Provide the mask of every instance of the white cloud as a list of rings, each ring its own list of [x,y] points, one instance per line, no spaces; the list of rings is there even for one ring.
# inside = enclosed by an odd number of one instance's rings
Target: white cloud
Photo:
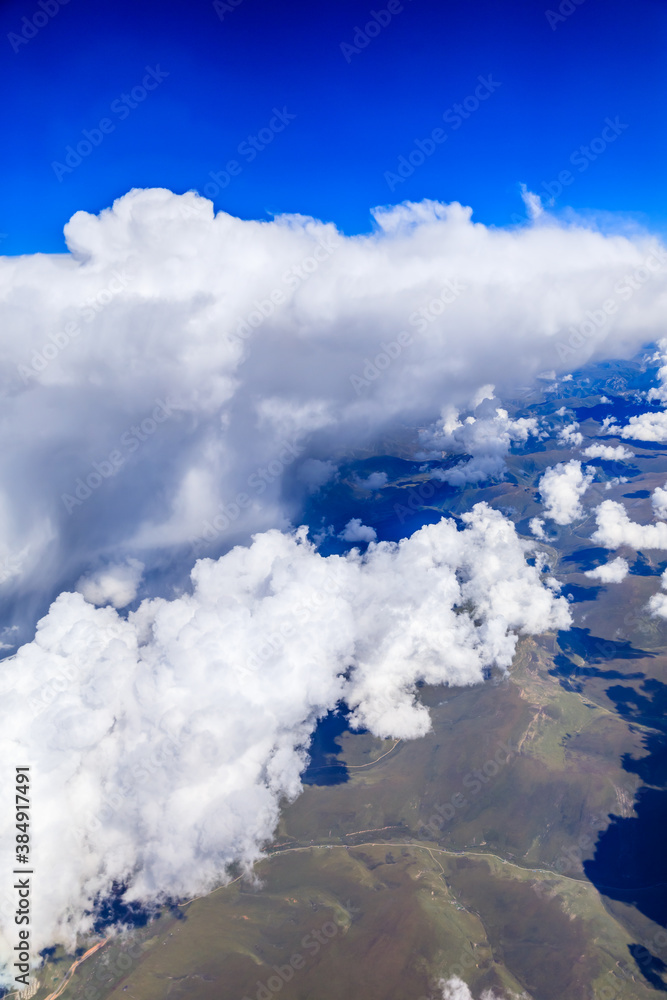
[[[546,540],[547,537],[544,528],[544,520],[538,517],[533,517],[529,523],[530,530],[533,535],[540,540]]]
[[[140,582],[142,578],[144,567],[142,563],[135,559],[129,558],[126,563],[118,565],[111,565],[79,580],[75,589],[89,602],[96,605],[110,604],[117,608],[123,608],[135,600]]]
[[[660,487],[656,487],[651,496],[651,503],[655,514],[658,518],[667,519],[667,489]]]
[[[514,419],[491,403],[542,372],[605,357],[627,357],[662,328],[665,279],[660,275],[573,349],[571,331],[656,244],[648,235],[633,240],[551,220],[508,231],[473,223],[469,209],[426,202],[377,210],[372,234],[345,238],[331,225],[297,215],[256,223],[217,213],[196,194],[134,190],[96,217],[80,211],[66,227],[69,254],[0,258],[0,321],[4,443],[0,461],[0,581],[7,637],[31,635],[38,609],[71,579],[90,600],[121,605],[136,598],[140,577],[124,568],[144,564],[143,593],[182,594],[176,600],[146,600],[126,620],[111,607],[95,607],[78,594],[60,594],[32,640],[2,665],[2,759],[29,759],[41,781],[34,818],[38,870],[51,873],[35,899],[38,948],[86,927],[85,909],[116,880],[131,882],[130,895],[146,900],[209,887],[233,858],[250,863],[274,828],[281,798],[298,794],[303,751],[316,719],[345,697],[358,723],[381,735],[416,736],[428,730],[428,714],[414,702],[415,681],[479,682],[485,664],[510,665],[516,632],[568,626],[568,609],[525,563],[523,548],[509,522],[482,506],[464,517],[464,532],[443,521],[395,547],[370,542],[368,553],[323,559],[290,530],[308,495],[336,476],[341,460],[409,428],[441,423],[425,440],[473,458],[452,474],[463,483],[501,474],[508,448],[536,431],[535,421]],[[582,471],[551,504],[552,517],[577,516]],[[223,558],[196,564],[193,594],[185,591],[193,544]],[[481,412],[461,423],[457,414],[480,398]]]
[[[569,627],[568,604],[543,585],[538,571],[525,562],[526,545],[502,515],[480,503],[464,519],[463,531],[447,518],[425,527],[400,543],[371,543],[366,554],[322,557],[306,539],[305,529],[291,535],[272,530],[216,560],[199,560],[192,573],[193,591],[174,600],[147,600],[124,620],[112,607],[95,608],[78,594],[62,593],[39,624],[36,638],[4,662],[0,680],[2,760],[30,762],[36,782],[33,821],[35,869],[47,874],[34,898],[34,950],[62,941],[73,948],[75,933],[90,928],[92,903],[116,882],[128,884],[127,898],[147,901],[202,892],[224,879],[224,866],[234,859],[250,865],[274,830],[281,800],[298,795],[305,747],[317,719],[344,699],[353,711],[352,722],[380,736],[418,737],[430,729],[429,713],[415,699],[417,681],[463,685],[482,682],[485,665],[508,669],[519,634]],[[10,813],[3,811],[0,852],[5,869],[11,868]],[[9,802],[11,775],[7,767],[0,776],[0,794]],[[6,959],[14,939],[4,941]]]
[[[645,549],[667,549],[667,523],[663,522],[643,525],[630,520],[624,507],[616,501],[606,500],[601,503],[595,512],[597,528],[590,540],[612,550],[626,544],[638,551]]]
[[[362,524],[360,518],[352,518],[346,525],[344,529],[339,536],[343,540],[351,542],[358,542],[356,541],[369,542],[374,541],[378,538],[376,532],[372,527]]]
[[[603,583],[620,583],[627,575],[629,571],[629,565],[625,559],[619,557],[607,563],[585,572],[585,576],[591,579],[598,580]]]
[[[630,450],[621,445],[615,446],[599,444],[592,444],[583,451],[584,457],[591,459],[598,458],[610,461],[624,461],[634,457],[634,453]]]
[[[570,349],[571,331],[656,244],[652,237],[607,235],[579,224],[540,219],[539,224],[504,230],[473,222],[468,208],[427,202],[377,210],[372,234],[345,238],[331,225],[297,215],[256,223],[213,212],[211,204],[193,193],[177,196],[165,190],[132,191],[97,217],[79,211],[65,228],[70,254],[0,258],[0,344],[5,362],[2,385],[5,447],[0,458],[1,481],[13,484],[0,498],[0,586],[24,608],[23,635],[34,625],[34,608],[66,581],[89,575],[100,564],[134,558],[145,563],[147,581],[168,564],[182,580],[185,552],[194,539],[216,554],[255,531],[288,526],[298,515],[305,491],[315,488],[354,448],[370,446],[399,426],[427,426],[438,417],[444,399],[459,412],[492,384],[499,398],[548,369],[562,371],[595,357],[628,356],[662,328],[665,279],[658,273],[605,324]],[[456,475],[464,482],[492,475],[498,458],[488,453]],[[462,290],[442,298],[446,278]]]
[[[575,421],[574,422],[561,428],[558,434],[558,443],[563,446],[572,448],[580,446],[583,442],[583,436],[579,430],[579,423]]]
[[[667,403],[667,339],[662,339],[657,343],[661,353],[657,356],[665,363],[658,370],[659,387],[651,387],[647,395],[648,401],[657,400],[663,403]]]
[[[544,208],[539,194],[537,194],[529,190],[526,185],[522,183],[520,187],[521,196],[527,211],[528,216],[531,220],[535,220],[544,215]]]
[[[537,485],[545,508],[545,516],[562,525],[566,525],[583,516],[583,511],[580,500],[592,482],[594,474],[592,469],[582,467],[581,462],[573,459],[566,463],[561,463],[547,469]]]
[[[445,981],[444,979],[440,980],[438,984],[442,991],[442,1000],[474,1000],[472,993],[466,983],[457,976],[454,976]],[[490,989],[485,989],[480,996],[480,1000],[503,1000],[503,997]],[[506,995],[516,998],[516,1000],[522,1000],[522,997],[518,997],[516,994]],[[527,996],[523,993],[523,997]]]
[[[470,415],[461,422],[456,414],[449,406],[442,412],[440,422],[433,428],[420,434],[421,443],[425,448],[419,457],[434,458],[443,455],[465,453],[472,457],[450,469],[433,469],[432,478],[457,486],[503,477],[505,469],[505,459],[513,443],[525,443],[529,436],[539,434],[538,421],[534,418],[511,418],[505,409],[492,407],[487,414],[478,417]]]
[[[363,489],[373,491],[381,489],[388,483],[388,475],[384,472],[374,472],[364,479],[364,478],[355,477],[355,481],[357,486]]]
[[[612,419],[607,426],[607,433],[626,439],[663,443],[667,441],[667,411],[648,412],[635,416],[630,417],[628,424],[622,426],[615,423]]]
[[[662,593],[658,592],[650,598],[647,606],[650,613],[654,616],[665,618],[667,619],[667,593]],[[667,589],[667,570],[665,570],[661,577],[661,584],[663,591]]]

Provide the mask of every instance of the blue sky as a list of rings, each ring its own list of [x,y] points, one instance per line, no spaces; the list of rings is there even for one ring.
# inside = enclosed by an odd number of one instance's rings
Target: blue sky
[[[564,0],[559,6],[539,0],[452,3],[429,0],[393,0],[390,18],[385,0],[279,4],[256,0],[236,0],[218,13],[210,0],[130,3],[126,0],[41,0],[13,0],[0,8],[1,129],[5,148],[0,251],[10,254],[64,249],[62,226],[77,209],[97,212],[132,187],[165,186],[177,192],[208,187],[216,207],[245,218],[266,218],[275,213],[300,212],[336,222],[346,233],[369,231],[371,206],[427,198],[471,204],[479,221],[505,226],[523,212],[519,183],[544,194],[546,183],[556,196],[554,209],[622,213],[663,232],[667,219],[664,196],[667,6],[657,0]],[[67,146],[87,149],[84,129],[100,141],[66,172],[52,165],[65,164]],[[166,74],[152,91],[141,90],[147,67]],[[494,91],[475,107],[475,89],[490,76]],[[411,157],[416,169],[397,182],[397,166]],[[442,115],[467,99],[468,116]],[[566,169],[573,179],[558,194],[558,175]],[[439,141],[414,149],[440,127]],[[230,161],[237,162],[226,182],[224,172]],[[106,134],[93,131],[107,118]]]

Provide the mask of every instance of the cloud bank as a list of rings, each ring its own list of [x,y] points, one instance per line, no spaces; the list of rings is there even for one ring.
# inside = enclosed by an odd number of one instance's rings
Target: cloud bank
[[[487,667],[509,668],[519,634],[569,627],[568,602],[555,596],[526,558],[527,545],[503,515],[480,503],[462,518],[462,528],[449,519],[423,528],[398,544],[370,542],[367,552],[323,557],[307,539],[305,528],[291,534],[271,529],[216,560],[198,560],[192,573],[192,591],[174,600],[147,600],[125,619],[112,607],[93,607],[80,593],[62,593],[39,623],[35,639],[4,662],[0,679],[2,760],[31,764],[34,777],[32,816],[35,869],[45,874],[34,897],[33,929],[35,950],[61,942],[70,948],[92,925],[95,902],[109,894],[114,884],[126,886],[124,900],[148,903],[205,892],[223,880],[232,860],[249,867],[273,834],[281,803],[298,795],[308,742],[317,720],[344,698],[352,710],[352,723],[383,737],[421,737],[430,727],[428,712],[416,699],[416,682],[468,685],[482,681]],[[0,852],[5,869],[11,869],[12,814],[4,810]],[[3,769],[2,794],[10,801],[10,768]],[[2,901],[5,929],[16,900]],[[2,939],[2,958],[8,959],[14,938]]]
[[[341,456],[405,427],[429,427],[448,406],[459,414],[489,398],[489,385],[502,397],[543,371],[580,366],[592,357],[628,356],[661,333],[667,284],[660,266],[645,284],[600,325],[586,318],[647,260],[662,261],[659,243],[649,235],[607,235],[577,222],[560,224],[545,213],[525,226],[504,231],[473,222],[467,207],[426,202],[376,210],[370,235],[345,237],[331,224],[300,216],[283,216],[269,222],[244,221],[214,210],[205,198],[155,189],[132,191],[98,216],[78,211],[66,227],[69,254],[0,258],[0,343],[5,361],[2,382],[5,446],[0,457],[0,593],[6,620],[22,628],[0,637],[6,646],[26,637],[57,592],[135,559],[145,566],[139,597],[183,581],[196,553],[218,555],[255,532],[297,524],[304,494],[332,475]],[[458,474],[463,483],[502,468],[502,442],[515,433],[509,423],[490,446],[463,426],[444,447],[475,447],[477,458]]]

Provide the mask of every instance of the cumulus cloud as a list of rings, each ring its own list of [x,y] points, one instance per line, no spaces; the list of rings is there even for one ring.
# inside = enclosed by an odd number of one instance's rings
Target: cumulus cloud
[[[366,542],[376,541],[377,537],[375,529],[362,523],[360,518],[352,518],[346,525],[344,529],[340,534],[339,537],[346,541],[353,542],[361,541]]]
[[[652,387],[648,392],[647,397],[649,401],[656,400],[664,404],[667,403],[667,340],[663,338],[658,342],[659,352],[656,358],[663,362],[657,373],[659,384],[657,387]]]
[[[609,549],[617,548],[626,544],[638,551],[645,549],[667,549],[667,523],[641,524],[631,521],[622,505],[615,501],[607,500],[601,503],[595,512],[597,527],[591,538],[592,541]]]
[[[625,426],[620,426],[614,417],[606,418],[604,424],[604,430],[608,433],[627,439],[646,441],[661,443],[667,442],[667,411],[663,410],[647,412],[631,417]],[[646,395],[649,402],[655,402],[667,404],[667,339],[658,340],[659,351],[651,360],[663,362],[657,373],[658,386],[650,388]]]
[[[667,442],[667,411],[646,412],[629,418],[629,422],[624,426],[617,424],[613,419],[607,422],[606,432],[625,439],[662,443]]]
[[[544,520],[538,517],[533,517],[529,522],[529,527],[532,534],[540,540],[546,540],[547,537],[544,528]]]
[[[363,489],[373,491],[381,489],[388,483],[388,475],[384,472],[374,472],[365,478],[356,477],[355,480],[357,486]]]
[[[667,519],[667,490],[662,487],[656,487],[651,496],[651,503],[656,516],[661,519]]]
[[[513,443],[525,443],[529,436],[540,433],[536,418],[511,418],[504,408],[489,407],[487,413],[477,416],[469,415],[462,422],[457,412],[448,406],[443,412],[439,423],[428,431],[423,431],[420,436],[421,442],[425,449],[419,457],[432,458],[456,454],[466,454],[471,457],[450,469],[434,469],[431,473],[433,478],[457,486],[503,477],[505,469],[505,459]],[[481,400],[477,408],[483,407]]]
[[[5,362],[2,380],[5,444],[0,460],[4,489],[0,495],[0,591],[23,609],[23,637],[52,596],[68,581],[89,576],[100,565],[135,558],[146,564],[146,581],[183,583],[192,545],[216,556],[254,532],[294,524],[306,492],[317,489],[353,448],[368,447],[399,426],[423,427],[438,419],[443,400],[460,412],[494,387],[499,398],[543,372],[594,358],[631,355],[663,327],[665,280],[659,273],[604,324],[569,347],[573,328],[658,246],[652,237],[608,235],[579,223],[561,224],[542,215],[537,224],[505,230],[474,223],[467,207],[426,202],[377,210],[372,234],[345,238],[331,225],[298,215],[262,222],[233,219],[196,195],[156,190],[132,191],[98,216],[78,211],[66,227],[69,254],[0,258],[0,344]],[[491,451],[460,472],[461,481],[493,473],[498,457]]]
[[[123,608],[135,600],[144,569],[143,564],[135,559],[129,558],[124,564],[108,566],[80,579],[75,588],[88,602],[97,605],[111,604],[116,608]]]
[[[629,565],[625,559],[618,557],[610,562],[602,565],[590,570],[586,571],[584,575],[590,579],[597,580],[603,583],[620,583],[627,575],[629,571]]]
[[[415,701],[416,682],[477,683],[488,666],[509,667],[518,633],[568,627],[568,608],[528,565],[511,523],[481,505],[463,517],[464,531],[443,520],[396,546],[370,542],[367,553],[323,558],[294,530],[306,497],[336,477],[342,460],[410,428],[427,428],[420,446],[469,455],[456,474],[462,484],[501,474],[509,447],[536,432],[535,422],[514,418],[493,403],[542,372],[595,358],[630,356],[662,328],[666,279],[660,276],[573,348],[571,330],[658,246],[645,234],[632,239],[547,219],[508,231],[474,223],[467,207],[426,202],[376,210],[369,235],[345,237],[331,225],[298,215],[255,223],[219,213],[195,193],[132,191],[98,216],[79,211],[65,227],[69,254],[0,258],[0,333],[4,442],[0,463],[0,593],[7,639],[28,638],[49,604],[35,637],[3,664],[1,746],[4,760],[29,760],[41,782],[34,809],[36,865],[50,876],[35,899],[36,947],[66,942],[90,927],[95,902],[116,882],[127,885],[126,898],[150,901],[210,888],[233,859],[250,865],[275,827],[280,802],[298,794],[307,743],[317,719],[345,698],[355,723],[379,735],[414,737],[428,731],[428,712]],[[582,472],[565,476],[570,494],[551,504],[554,517],[577,511]],[[197,552],[221,557],[196,563],[190,592],[187,576]],[[117,613],[140,596],[146,597],[136,611]],[[79,593],[57,593],[77,579]]]
[[[61,593],[39,624],[35,638],[4,663],[0,679],[2,760],[30,762],[36,782],[32,817],[35,869],[47,874],[34,898],[34,950],[60,942],[72,949],[77,935],[90,930],[95,903],[116,885],[126,885],[125,900],[147,903],[202,892],[225,880],[226,867],[234,860],[250,866],[274,831],[281,802],[298,795],[306,747],[317,720],[343,699],[352,710],[352,723],[382,737],[416,738],[429,730],[429,712],[416,699],[416,682],[468,685],[482,681],[486,667],[509,668],[519,634],[569,627],[568,602],[554,595],[525,557],[528,546],[503,515],[480,503],[463,516],[463,529],[445,518],[396,544],[371,542],[366,553],[320,556],[301,528],[294,533],[271,530],[215,560],[198,560],[192,572],[192,591],[172,600],[148,599],[125,618],[111,607],[95,607],[77,593]],[[10,812],[3,811],[0,852],[5,870],[11,869]],[[0,775],[0,795],[10,801],[10,768]],[[3,958],[11,954],[12,940],[3,939]]]
[[[584,514],[580,500],[592,482],[594,474],[593,469],[583,468],[580,461],[573,459],[566,463],[561,463],[547,469],[537,485],[545,508],[545,516],[562,525],[569,524]]]
[[[583,451],[584,457],[591,459],[598,458],[609,461],[624,461],[634,457],[634,453],[630,450],[621,445],[615,446],[599,444],[592,444]]]
[[[648,603],[648,611],[654,616],[667,619],[667,593],[659,593],[652,596]],[[661,575],[661,584],[663,591],[667,590],[667,570]]]
[[[583,442],[583,436],[579,429],[579,423],[575,421],[570,424],[563,427],[559,430],[558,437],[558,442],[561,446],[570,448],[579,447]]]
[[[467,984],[457,976],[453,976],[446,980],[440,980],[439,985],[442,991],[442,1000],[474,1000],[473,994]],[[503,996],[490,989],[485,989],[480,996],[480,1000],[504,1000]],[[517,994],[505,994],[506,1000],[523,1000],[527,995],[518,996]]]

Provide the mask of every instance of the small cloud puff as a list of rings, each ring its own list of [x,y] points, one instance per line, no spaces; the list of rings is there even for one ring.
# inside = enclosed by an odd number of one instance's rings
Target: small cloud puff
[[[87,602],[96,605],[111,605],[117,609],[125,607],[136,599],[139,585],[142,579],[144,566],[142,562],[129,557],[125,563],[117,565],[111,565],[79,580],[76,585],[75,590],[81,594]]]
[[[583,455],[587,458],[591,459],[598,458],[608,461],[623,461],[634,457],[634,453],[630,450],[621,445],[615,446],[599,444],[592,444],[583,451]]]
[[[588,468],[583,469],[580,461],[572,459],[567,463],[561,463],[547,469],[537,485],[545,508],[545,516],[562,525],[567,525],[584,515],[580,500],[592,482],[594,474],[593,470]]]
[[[579,447],[583,442],[583,436],[579,429],[580,424],[576,421],[566,426],[562,427],[559,431],[557,440],[559,444],[565,447]]]
[[[651,503],[655,514],[659,519],[667,520],[667,490],[662,487],[656,487],[651,498]]]
[[[624,559],[619,557],[610,562],[602,565],[590,570],[586,571],[584,575],[590,579],[597,580],[603,583],[619,583],[623,581],[629,572],[629,563]]]
[[[474,1000],[473,996],[470,989],[465,982],[457,976],[453,976],[447,980],[441,979],[438,984],[442,991],[442,1000]],[[480,1000],[503,1000],[504,997],[490,989],[485,989],[480,996]],[[526,993],[519,995],[513,993],[511,994],[505,994],[506,1000],[528,1000]]]
[[[355,484],[360,488],[366,490],[373,491],[382,489],[388,483],[388,475],[384,472],[373,472],[366,478],[355,477]]]
[[[534,536],[540,540],[546,540],[547,536],[544,529],[544,520],[538,517],[533,517],[529,523],[530,530]]]
[[[650,598],[648,605],[648,611],[654,616],[667,619],[667,593],[657,593]],[[661,577],[661,584],[663,591],[667,589],[667,570],[665,570]]]
[[[360,518],[353,518],[348,522],[343,530],[338,537],[349,542],[364,542],[369,543],[374,541],[378,538],[376,532],[372,527],[362,524]]]

